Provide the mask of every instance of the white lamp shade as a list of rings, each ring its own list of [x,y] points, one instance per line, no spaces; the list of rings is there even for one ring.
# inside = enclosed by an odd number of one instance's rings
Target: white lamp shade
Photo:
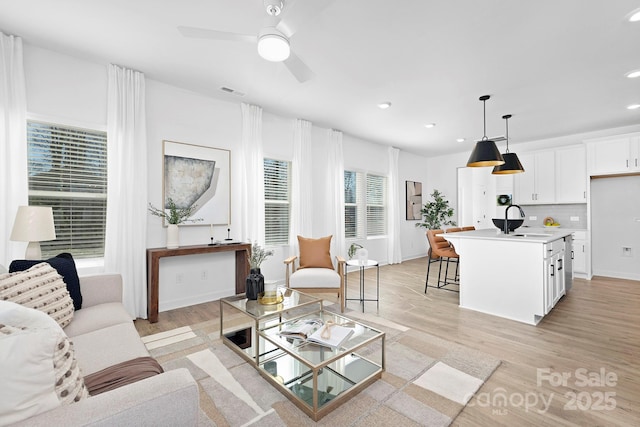
[[[261,57],[269,61],[276,62],[280,62],[286,60],[290,55],[290,47],[288,39],[284,35],[274,28],[267,28],[260,33],[258,40],[258,52]]]
[[[19,206],[10,238],[10,240],[15,241],[35,242],[55,240],[56,236],[52,208],[40,206]]]

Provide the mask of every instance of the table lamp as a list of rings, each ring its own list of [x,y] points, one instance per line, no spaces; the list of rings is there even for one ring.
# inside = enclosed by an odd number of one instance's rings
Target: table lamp
[[[10,238],[13,241],[24,241],[29,242],[25,255],[25,259],[38,260],[42,258],[41,250],[39,242],[46,241],[55,240],[56,236],[52,208],[41,206],[19,206]]]

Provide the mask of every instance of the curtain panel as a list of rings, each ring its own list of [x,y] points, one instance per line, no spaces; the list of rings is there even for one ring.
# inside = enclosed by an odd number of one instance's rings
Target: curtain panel
[[[327,134],[328,150],[328,167],[327,174],[329,182],[326,217],[331,219],[330,227],[333,238],[332,240],[334,248],[331,254],[346,257],[346,250],[345,227],[344,222],[345,216],[344,201],[345,203],[344,186],[344,169],[343,146],[342,142],[343,136],[342,132],[333,129],[329,129]]]
[[[110,64],[108,70],[108,93],[107,148],[108,170],[107,211],[105,243],[105,271],[120,273],[123,279],[123,301],[126,308],[133,318],[147,318],[146,254],[147,206],[147,154],[145,100],[145,79],[143,73]]]
[[[241,195],[241,237],[243,241],[256,242],[263,246],[265,239],[264,221],[265,217],[264,188],[264,166],[262,136],[262,107],[242,103],[242,138],[240,159],[241,185],[240,191]]]
[[[401,206],[404,206],[401,196],[398,167],[399,149],[392,147],[388,147],[388,199],[387,203],[388,207],[388,225],[387,254],[388,264],[402,263],[400,235],[400,224]]]
[[[24,258],[24,251],[26,246],[25,242],[13,242],[9,240],[15,217],[19,206],[28,204],[27,142],[26,137],[26,90],[23,61],[23,53],[22,38],[0,33],[0,199],[2,203],[0,210],[0,264],[8,265],[11,260]]]
[[[291,183],[291,223],[289,237],[289,245],[291,249],[291,253],[298,253],[297,247],[298,245],[297,236],[300,235],[307,237],[311,237],[313,232],[312,225],[313,212],[312,199],[312,191],[313,187],[312,176],[311,130],[312,126],[311,122],[300,119],[296,119],[294,134],[294,142]]]

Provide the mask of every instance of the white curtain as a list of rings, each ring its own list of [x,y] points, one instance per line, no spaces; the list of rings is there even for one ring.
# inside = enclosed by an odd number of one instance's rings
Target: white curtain
[[[240,167],[241,177],[241,237],[243,241],[257,242],[263,246],[265,241],[264,222],[264,171],[262,137],[262,107],[242,103],[242,126],[241,163]]]
[[[346,256],[345,239],[345,231],[344,218],[345,214],[344,203],[344,166],[342,140],[342,132],[331,129],[327,133],[328,145],[328,160],[329,196],[326,202],[326,218],[330,218],[333,237],[332,241],[334,246],[332,253],[334,255]]]
[[[295,124],[294,135],[294,150],[292,166],[291,187],[291,217],[289,244],[293,253],[297,253],[297,235],[312,237],[312,215],[313,211],[312,200],[312,164],[311,141],[311,130],[312,124],[308,121],[297,119]]]
[[[388,175],[388,225],[387,258],[389,264],[402,263],[400,233],[400,219],[402,202],[401,197],[400,184],[398,174],[398,167],[399,149],[392,147],[388,147],[388,166],[389,170]]]
[[[26,137],[26,94],[23,61],[22,38],[0,33],[0,189],[1,206],[0,210],[0,264],[8,265],[11,260],[24,257],[25,244],[21,242],[11,242],[9,239],[18,206],[28,204],[27,146]]]
[[[107,160],[108,168],[107,214],[105,244],[105,271],[120,273],[123,279],[123,302],[128,312],[135,318],[147,318],[146,252],[147,190],[147,154],[145,100],[145,81],[143,73],[110,64],[108,72]]]

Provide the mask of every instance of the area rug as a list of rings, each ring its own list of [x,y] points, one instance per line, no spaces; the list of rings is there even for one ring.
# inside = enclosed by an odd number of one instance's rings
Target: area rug
[[[199,384],[200,394],[200,426],[305,426],[310,425],[345,426],[449,426],[467,403],[500,364],[499,360],[483,353],[386,320],[377,316],[352,311],[346,315],[386,333],[385,353],[386,369],[381,378],[317,422],[309,418],[267,381],[247,362],[223,344],[219,336],[219,319],[144,337],[142,338],[150,352],[166,370],[186,367]]]

